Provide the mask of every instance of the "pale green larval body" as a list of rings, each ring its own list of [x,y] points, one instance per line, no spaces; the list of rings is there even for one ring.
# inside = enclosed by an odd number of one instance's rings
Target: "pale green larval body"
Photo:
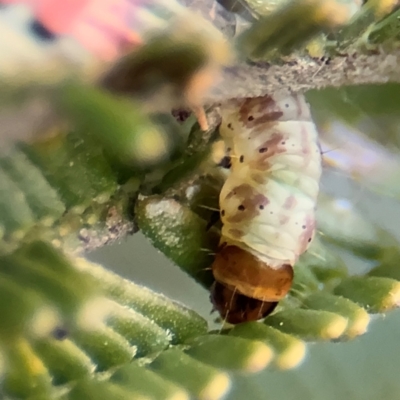
[[[278,268],[284,264],[294,265],[298,258],[308,247],[312,240],[315,230],[315,209],[321,173],[321,156],[316,128],[312,120],[308,106],[302,94],[278,100],[268,96],[231,102],[222,108],[222,121],[220,132],[225,142],[227,154],[231,159],[230,173],[222,189],[220,196],[221,219],[223,224],[221,242],[236,246],[249,252],[273,268]]]

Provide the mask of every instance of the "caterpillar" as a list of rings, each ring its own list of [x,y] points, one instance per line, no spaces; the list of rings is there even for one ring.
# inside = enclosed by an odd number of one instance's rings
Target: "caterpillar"
[[[223,163],[231,170],[220,192],[220,217],[222,222],[221,241],[212,268],[215,282],[211,290],[211,301],[224,320],[233,324],[245,321],[257,320],[268,315],[286,295],[290,289],[294,277],[293,267],[301,254],[306,251],[313,238],[315,230],[315,211],[321,173],[321,155],[316,128],[312,120],[308,106],[302,95],[293,95],[282,99],[269,96],[232,101],[221,107],[222,122],[220,128],[220,134],[224,140],[228,161]]]

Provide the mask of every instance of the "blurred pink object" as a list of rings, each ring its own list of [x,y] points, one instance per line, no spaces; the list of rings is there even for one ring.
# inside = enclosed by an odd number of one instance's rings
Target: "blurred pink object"
[[[30,7],[36,19],[49,31],[57,35],[67,35],[75,38],[87,49],[106,61],[114,59],[130,48],[141,43],[140,35],[134,29],[135,14],[144,1],[139,0],[18,0],[2,0],[2,4],[14,4],[23,3]]]

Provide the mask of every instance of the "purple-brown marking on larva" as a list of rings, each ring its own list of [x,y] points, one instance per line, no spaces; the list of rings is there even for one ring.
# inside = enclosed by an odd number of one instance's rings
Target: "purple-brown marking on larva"
[[[263,302],[263,301],[248,297],[239,293],[234,289],[232,289],[216,281],[211,288],[210,298],[215,308],[219,313],[224,321],[233,324],[252,321],[256,321],[269,315],[274,310],[278,303],[279,302]]]
[[[286,199],[282,207],[282,208],[286,210],[290,210],[294,208],[297,204],[297,200],[295,196],[293,195],[289,195]]]
[[[293,270],[292,266],[288,264],[284,264],[278,268],[273,268],[269,266],[263,261],[249,252],[236,246],[228,245],[218,251],[212,266],[213,275],[216,280],[226,286],[236,290],[243,295],[263,301],[272,302],[277,302],[284,298],[290,289],[293,281]]]
[[[242,230],[238,229],[229,229],[229,234],[230,234],[232,238],[238,239],[242,238],[245,234]]]
[[[301,152],[303,156],[303,169],[307,171],[307,168],[313,160],[313,155],[311,152],[310,142],[309,137],[306,126],[303,124],[301,128]]]
[[[277,121],[282,117],[283,113],[282,111],[274,111],[269,114],[267,114],[263,115],[256,119],[254,120],[255,124],[260,125],[268,123]]]
[[[284,225],[288,223],[290,219],[290,217],[286,215],[280,215],[279,217],[279,221],[280,225]]]
[[[252,181],[258,184],[263,185],[265,184],[268,179],[268,177],[266,177],[263,175],[259,173],[252,173],[250,176]]]
[[[282,117],[283,113],[277,106],[274,100],[271,96],[263,96],[265,97],[253,98],[249,98],[244,101],[241,106],[239,112],[239,121],[243,123],[246,128],[252,128],[263,123],[268,122],[273,122],[278,120]],[[261,113],[261,115],[257,114]]]
[[[247,122],[248,116],[252,113],[262,113],[263,109],[267,109],[276,104],[272,97],[267,95],[263,97],[247,98],[240,102],[239,105],[238,116],[239,114],[239,121],[244,123]]]
[[[280,131],[272,134],[270,138],[261,144],[256,150],[257,152],[254,157],[248,164],[251,168],[261,171],[268,171],[271,167],[271,162],[270,158],[283,153],[287,152],[287,148],[283,145],[281,143],[284,138]]]
[[[234,188],[231,192],[227,194],[224,200],[227,201],[233,198],[239,200],[240,204],[236,212],[229,216],[225,215],[224,222],[231,223],[237,223],[250,220],[259,215],[260,211],[259,206],[261,205],[265,206],[269,204],[269,199],[254,188],[248,184],[243,184]]]

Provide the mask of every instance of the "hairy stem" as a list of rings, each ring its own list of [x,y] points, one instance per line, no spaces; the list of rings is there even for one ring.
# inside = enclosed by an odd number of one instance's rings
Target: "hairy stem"
[[[221,81],[206,100],[211,103],[219,102],[231,98],[238,98],[280,94],[304,92],[311,89],[318,89],[331,86],[336,87],[366,84],[383,84],[389,82],[400,82],[400,49],[393,50],[389,53],[380,48],[373,54],[364,54],[347,52],[347,54],[339,55],[324,61],[307,58],[301,58],[293,59],[280,65],[269,65],[265,63],[259,63],[250,65],[243,63],[225,70]]]

